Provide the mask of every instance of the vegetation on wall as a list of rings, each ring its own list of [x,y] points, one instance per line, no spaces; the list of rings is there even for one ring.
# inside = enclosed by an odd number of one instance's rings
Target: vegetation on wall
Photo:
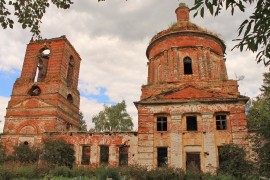
[[[12,159],[16,161],[18,161],[22,163],[31,163],[39,161],[40,149],[33,147],[31,147],[28,143],[24,142],[26,143],[20,143],[18,146],[14,147],[14,150],[12,155],[11,158]]]
[[[126,108],[126,104],[124,100],[122,102],[118,103],[115,105],[110,106],[106,105],[104,105],[104,110],[100,111],[98,115],[93,116],[92,121],[95,125],[95,130],[98,131],[131,131],[133,127],[133,124],[131,116],[127,113]]]
[[[61,138],[57,139],[46,139],[42,150],[42,154],[41,158],[48,163],[53,165],[62,166],[72,167],[75,162],[75,157],[74,155],[75,153],[72,145],[68,144],[64,139],[59,139]]]

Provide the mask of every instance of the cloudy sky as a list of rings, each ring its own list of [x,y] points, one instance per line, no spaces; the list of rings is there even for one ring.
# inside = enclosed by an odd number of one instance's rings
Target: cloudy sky
[[[168,28],[172,23],[176,21],[175,10],[178,6],[179,0],[127,0],[108,0],[104,2],[97,2],[97,0],[78,1],[68,10],[60,10],[52,6],[48,9],[41,25],[42,36],[47,39],[64,35],[68,38],[82,58],[79,84],[79,88],[81,95],[81,110],[84,114],[88,129],[94,125],[91,122],[91,117],[99,112],[103,108],[103,104],[114,104],[123,100],[127,101],[127,109],[133,118],[135,129],[137,129],[137,112],[133,102],[139,100],[141,91],[141,85],[146,84],[147,74],[147,60],[145,53],[148,43],[153,36],[160,31]],[[234,79],[242,75],[246,78],[239,82],[239,89],[242,94],[250,97],[254,97],[260,93],[259,89],[262,83],[262,72],[269,72],[269,68],[255,62],[255,55],[250,52],[239,53],[239,50],[230,51],[236,43],[231,40],[237,37],[237,28],[242,21],[251,14],[253,8],[249,7],[245,13],[236,13],[232,18],[229,12],[224,12],[217,18],[211,17],[207,13],[204,19],[198,17],[192,18],[193,11],[191,14],[191,21],[207,29],[220,35],[226,43],[227,47],[226,58],[226,62],[229,78]],[[0,29],[0,130],[2,133],[7,104],[10,98],[12,87],[14,82],[20,75],[25,53],[26,46],[31,38],[31,33],[27,30],[23,30],[18,24],[11,30],[6,30]],[[183,1],[191,7],[194,1]]]

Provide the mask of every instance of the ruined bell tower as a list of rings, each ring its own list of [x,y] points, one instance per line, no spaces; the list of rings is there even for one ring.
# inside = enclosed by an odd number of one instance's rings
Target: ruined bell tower
[[[66,38],[65,35],[61,37],[47,40],[43,40],[39,42],[30,42],[27,47],[21,75],[16,81],[13,87],[11,98],[8,104],[4,129],[4,135],[10,135],[21,136],[25,135],[29,136],[33,136],[52,131],[66,131],[79,129],[79,111],[80,95],[78,89],[78,83],[80,64],[81,58],[74,48]]]

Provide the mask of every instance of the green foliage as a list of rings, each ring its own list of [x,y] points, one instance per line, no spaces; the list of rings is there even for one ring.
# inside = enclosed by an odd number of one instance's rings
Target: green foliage
[[[95,175],[97,178],[98,179],[103,180],[104,178],[104,180],[108,178],[112,178],[114,180],[121,180],[121,178],[119,169],[115,168],[105,167],[101,167],[99,168],[98,168],[94,171]]]
[[[239,42],[234,48],[238,48],[242,51],[245,50],[249,50],[253,52],[257,52],[256,59],[258,63],[262,61],[266,67],[267,66],[270,65],[270,42],[269,44],[270,36],[269,32],[270,28],[270,0],[241,0],[237,1],[233,0],[218,0],[220,1],[214,0],[213,1],[207,0],[195,0],[194,7],[190,10],[196,10],[194,16],[197,16],[199,12],[201,17],[204,17],[204,13],[206,8],[210,13],[210,14],[214,16],[218,16],[223,8],[229,9],[233,16],[236,9],[244,12],[247,6],[254,4],[256,4],[253,14],[247,19],[243,21],[239,27],[238,31],[240,38],[235,40]]]
[[[246,177],[252,172],[253,168],[252,163],[247,160],[246,159],[246,153],[244,149],[234,144],[228,144],[219,148],[219,160],[220,164],[219,165],[218,174],[228,174],[233,176],[237,178],[244,178]]]
[[[14,19],[18,20],[18,24],[19,22],[21,24],[23,29],[28,28],[30,28],[30,32],[34,34],[32,35],[37,38],[41,38],[40,35],[40,26],[41,20],[47,9],[51,4],[53,4],[62,9],[68,9],[73,2],[70,0],[51,0],[51,2],[48,1],[50,0],[0,0],[0,23],[3,29],[9,28],[13,28],[14,23]]]
[[[4,163],[6,161],[7,157],[4,146],[3,146],[1,142],[0,143],[0,164]]]
[[[42,159],[48,163],[54,165],[61,166],[65,166],[72,167],[75,161],[74,150],[72,146],[73,145],[68,144],[65,140],[61,139],[46,139],[44,143],[44,146],[42,152]]]
[[[13,158],[13,160],[18,161],[22,163],[28,163],[35,162],[39,160],[40,151],[39,149],[34,147],[30,147],[29,144],[21,143],[16,147],[14,147],[14,151],[12,156]]]
[[[80,125],[79,130],[82,131],[87,131],[87,125],[84,119],[84,116],[82,112],[79,113],[80,117],[79,123]]]
[[[55,176],[71,177],[72,177],[72,172],[70,168],[66,166],[57,166],[57,168],[56,166],[52,172],[52,175]]]
[[[104,105],[104,110],[99,112],[99,114],[94,116],[92,119],[92,122],[95,123],[95,130],[98,131],[128,131],[132,130],[133,126],[132,118],[130,116],[127,112],[126,109],[126,104],[124,100],[120,103],[115,104],[117,105],[107,106],[109,105]]]
[[[270,110],[270,72],[264,74],[264,78],[262,88],[261,87],[262,95],[258,96],[256,100],[252,102],[252,106],[249,110],[247,118],[248,118],[248,126],[249,130],[255,132],[256,134],[257,135],[252,138],[253,141],[254,151],[257,152],[258,156],[259,173],[265,176],[270,177],[270,155],[269,157],[270,151],[270,118],[269,114]]]

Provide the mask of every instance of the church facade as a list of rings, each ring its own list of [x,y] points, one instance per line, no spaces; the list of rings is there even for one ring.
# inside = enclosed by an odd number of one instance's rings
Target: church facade
[[[195,166],[205,172],[214,172],[219,165],[218,152],[219,147],[225,144],[233,143],[248,147],[245,109],[245,105],[249,98],[239,94],[237,81],[228,79],[227,74],[224,55],[226,47],[223,41],[216,35],[190,22],[189,17],[189,8],[181,3],[176,10],[177,22],[168,29],[160,32],[152,38],[146,52],[148,68],[147,84],[142,86],[142,93],[139,101],[133,102],[138,110],[138,132],[78,132],[79,122],[79,111],[80,95],[78,89],[78,82],[81,58],[68,40],[64,36],[39,42],[30,42],[27,47],[21,75],[15,82],[10,100],[7,109],[4,132],[0,139],[8,151],[12,153],[12,147],[21,143],[28,145],[42,145],[43,140],[49,137],[58,138],[63,138],[74,147],[77,165],[83,165],[98,166],[102,164],[117,166],[136,164],[152,168],[164,166],[187,169],[191,166]]]

